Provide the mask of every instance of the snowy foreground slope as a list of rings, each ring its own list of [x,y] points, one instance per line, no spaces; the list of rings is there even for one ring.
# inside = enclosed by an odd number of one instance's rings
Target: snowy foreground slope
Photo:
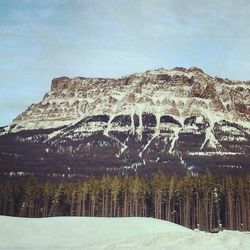
[[[172,223],[150,218],[111,218],[67,217],[45,218],[37,219],[19,218],[0,216],[0,249],[80,249],[90,249],[94,250],[101,249],[131,249],[135,250],[148,249],[172,249],[176,250],[181,249],[238,249],[242,250],[250,248],[250,234],[233,231],[226,231],[216,234],[194,231]]]

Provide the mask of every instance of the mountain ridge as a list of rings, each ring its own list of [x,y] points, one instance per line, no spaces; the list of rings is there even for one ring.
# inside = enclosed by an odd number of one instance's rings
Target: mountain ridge
[[[84,95],[83,91],[89,92],[93,88],[97,93],[98,91],[99,85],[101,89],[103,84],[107,85],[110,84],[117,91],[121,93],[126,92],[126,89],[123,90],[121,85],[131,85],[129,81],[135,81],[139,79],[139,84],[135,84],[131,86],[135,93],[140,91],[154,75],[159,77],[156,79],[152,79],[152,84],[154,84],[158,81],[164,84],[175,84],[181,82],[183,85],[179,87],[192,87],[191,91],[186,90],[186,94],[180,96],[183,97],[194,98],[196,97],[205,100],[211,99],[216,107],[221,110],[226,109],[226,102],[222,103],[221,97],[215,95],[219,91],[214,89],[214,85],[226,84],[228,88],[237,88],[234,94],[232,89],[230,93],[225,94],[232,95],[250,87],[247,82],[236,81],[232,81],[216,77],[214,78],[204,73],[201,69],[193,67],[188,69],[177,67],[171,70],[166,70],[162,68],[155,70],[147,71],[143,73],[136,73],[125,77],[117,78],[93,78],[79,77],[69,78],[64,76],[52,79],[51,90],[45,94],[43,101],[37,104],[33,104],[26,111],[32,110],[34,106],[37,108],[34,112],[39,112],[39,105],[45,109],[47,104],[48,106],[50,94],[52,101],[60,101],[60,98],[70,99],[72,100],[74,96],[75,101],[74,105],[78,105],[78,102],[85,102],[79,108],[81,112],[73,114],[67,119],[72,121],[83,116],[85,111],[84,104],[91,106],[88,101],[92,101],[90,96]],[[250,109],[247,105],[240,103],[235,103],[235,111],[250,116]],[[117,102],[122,101],[110,91],[106,91],[109,96],[109,102],[114,105]],[[154,100],[150,99],[152,93],[146,93],[141,95],[142,98],[147,99],[154,102]],[[12,125],[20,123],[21,120],[26,120],[20,115],[12,123]],[[132,92],[126,101],[131,102],[133,97]],[[101,101],[101,96],[95,95],[94,99]],[[230,102],[230,97],[226,96],[225,99]],[[107,90],[108,86],[104,86],[103,91]],[[62,93],[61,96],[58,92],[63,92],[65,91],[68,93]],[[148,104],[146,100],[141,100],[145,103]],[[57,92],[57,96],[52,95]],[[112,113],[111,109],[107,112]],[[208,81],[212,81],[212,83],[207,83]],[[249,98],[249,89],[247,95]],[[153,103],[155,108],[157,104]],[[74,95],[78,92],[78,96]],[[135,99],[133,103],[137,103]],[[53,103],[55,107],[57,103]],[[28,122],[32,122],[31,118]],[[92,108],[90,107],[87,111],[88,111]],[[66,105],[70,105],[68,102]]]

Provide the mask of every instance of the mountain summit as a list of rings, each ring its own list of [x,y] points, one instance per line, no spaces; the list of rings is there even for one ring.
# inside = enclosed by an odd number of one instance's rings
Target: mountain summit
[[[161,68],[114,79],[110,78],[60,77],[52,80],[51,89],[39,104],[33,104],[15,119],[10,126],[0,129],[0,144],[2,175],[28,175],[33,173],[45,176],[80,177],[92,174],[114,173],[132,171],[147,173],[160,169],[171,172],[182,173],[190,172],[196,174],[203,171],[207,168],[218,171],[249,171],[250,153],[250,81],[234,81],[217,77],[212,77],[195,67],[189,68],[178,67],[170,70]]]

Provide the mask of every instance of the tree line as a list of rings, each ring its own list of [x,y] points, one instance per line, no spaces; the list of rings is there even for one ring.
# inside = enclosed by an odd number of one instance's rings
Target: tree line
[[[157,172],[149,177],[142,177],[137,175],[123,176],[104,176],[100,178],[91,177],[83,181],[65,182],[38,182],[36,178],[32,176],[27,181],[27,183],[20,183],[9,181],[0,183],[0,215],[32,217],[65,216],[87,216],[110,217],[126,217],[130,216],[151,217],[171,221],[190,228],[197,228],[207,231],[220,226],[224,228],[236,230],[250,230],[250,175],[242,176],[215,176],[209,173],[201,176],[170,176],[166,175],[161,172]]]

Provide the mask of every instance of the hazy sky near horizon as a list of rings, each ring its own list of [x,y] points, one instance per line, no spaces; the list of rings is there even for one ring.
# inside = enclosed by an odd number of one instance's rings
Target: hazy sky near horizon
[[[250,80],[250,1],[246,0],[143,0],[40,0],[0,0],[0,126],[8,124],[31,104],[40,101],[45,93],[50,89],[51,79],[62,75],[71,76],[90,76],[118,77],[133,73],[161,67],[170,68],[177,66],[189,67],[194,66],[202,68],[207,74],[234,79],[245,80]]]

